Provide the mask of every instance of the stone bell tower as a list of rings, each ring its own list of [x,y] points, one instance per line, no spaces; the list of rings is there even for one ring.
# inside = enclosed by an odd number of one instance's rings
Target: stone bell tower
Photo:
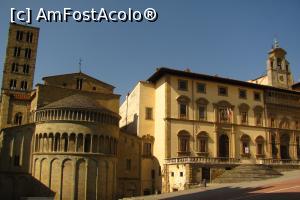
[[[267,62],[267,67],[268,85],[275,87],[283,88],[286,89],[290,89],[293,84],[293,77],[291,72],[290,65],[285,56],[286,56],[286,51],[283,49],[279,47],[279,44],[277,40],[275,40],[271,50],[270,50]]]
[[[7,46],[6,51],[6,55],[3,68],[3,72],[1,92],[0,123],[0,128],[10,127],[9,126],[25,124],[29,122],[29,110],[31,98],[31,92],[33,87],[33,83],[35,68],[37,49],[38,45],[39,29],[35,27],[13,23],[10,23]]]

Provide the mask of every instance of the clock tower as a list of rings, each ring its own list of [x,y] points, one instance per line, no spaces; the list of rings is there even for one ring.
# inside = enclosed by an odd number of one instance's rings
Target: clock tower
[[[291,88],[293,84],[293,79],[292,74],[290,69],[290,65],[285,56],[286,56],[286,52],[284,49],[280,48],[279,44],[277,40],[275,40],[271,50],[270,50],[267,62],[267,67],[268,85],[285,89],[291,89]]]

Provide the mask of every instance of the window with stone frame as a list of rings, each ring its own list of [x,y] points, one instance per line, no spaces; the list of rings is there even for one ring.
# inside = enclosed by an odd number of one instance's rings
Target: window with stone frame
[[[200,93],[206,93],[206,84],[204,83],[197,83],[197,92]]]
[[[241,146],[242,150],[241,152],[242,156],[244,156],[249,157],[250,155],[250,138],[247,134],[243,134],[245,135],[242,135],[241,140]]]
[[[145,142],[143,145],[143,155],[146,156],[151,156],[152,154],[152,144],[149,142]]]
[[[253,110],[254,113],[255,123],[256,126],[262,126],[263,124],[263,107],[259,106],[255,106]]]
[[[14,120],[14,124],[17,125],[21,125],[22,123],[22,113],[19,112],[15,114]]]
[[[239,98],[242,99],[247,99],[247,90],[243,89],[239,89]]]
[[[197,154],[199,154],[201,156],[206,156],[208,153],[208,134],[205,132],[200,132],[197,136]]]
[[[188,107],[190,100],[187,96],[181,96],[177,98],[178,106],[178,110],[179,118],[182,119],[188,119]]]
[[[189,155],[190,151],[190,134],[186,131],[180,131],[178,134],[178,156],[185,156]]]
[[[243,124],[248,124],[248,112],[250,107],[248,107],[250,106],[244,103],[243,103],[239,105],[240,117],[240,123]]]
[[[208,102],[207,100],[203,98],[199,98],[196,102],[197,106],[197,119],[202,121],[207,120],[207,108]]]
[[[257,101],[261,101],[261,94],[258,92],[254,92],[254,100]]]
[[[256,156],[259,157],[263,157],[264,155],[264,138],[262,136],[258,136],[255,140],[256,144]]]
[[[218,89],[218,95],[221,96],[228,96],[228,88],[223,86],[219,86]]]
[[[145,111],[146,113],[145,119],[148,120],[152,120],[153,118],[153,109],[150,107],[146,107]]]
[[[188,91],[188,81],[186,80],[179,79],[178,82],[178,90],[184,91]]]

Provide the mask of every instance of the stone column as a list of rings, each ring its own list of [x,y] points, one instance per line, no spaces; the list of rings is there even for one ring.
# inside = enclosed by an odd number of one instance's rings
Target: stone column
[[[276,130],[276,141],[275,139],[276,143],[277,153],[276,157],[279,159],[281,159],[280,150],[280,141],[281,143],[280,138],[279,130]]]

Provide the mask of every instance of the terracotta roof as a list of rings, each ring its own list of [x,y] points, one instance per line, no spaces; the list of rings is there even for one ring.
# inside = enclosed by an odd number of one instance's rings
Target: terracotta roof
[[[95,100],[94,99],[84,95],[80,94],[76,94],[69,96],[59,100],[51,103],[39,109],[45,109],[64,108],[72,108],[88,110],[95,110],[108,112],[119,116],[118,114],[106,108],[101,105]]]
[[[283,92],[287,92],[297,94],[299,95],[300,93],[294,90],[283,89],[275,87],[264,85],[257,84],[244,81],[227,78],[220,77],[218,76],[214,76],[197,73],[173,69],[162,67],[163,68],[158,68],[155,73],[150,76],[147,81],[154,83],[160,79],[162,77],[167,74],[172,75],[190,78],[199,79],[204,80],[217,82],[227,84],[235,85],[253,88],[258,89],[268,89],[275,90]]]
[[[31,100],[31,98],[30,94],[20,94],[17,93],[13,94],[13,97],[18,100]]]
[[[97,82],[101,84],[106,85],[106,86],[111,88],[115,88],[114,86],[99,80],[86,74],[81,72],[76,72],[78,73],[72,73],[66,74],[56,75],[43,77],[42,80],[47,80],[48,78],[52,78],[64,76],[84,76]]]

